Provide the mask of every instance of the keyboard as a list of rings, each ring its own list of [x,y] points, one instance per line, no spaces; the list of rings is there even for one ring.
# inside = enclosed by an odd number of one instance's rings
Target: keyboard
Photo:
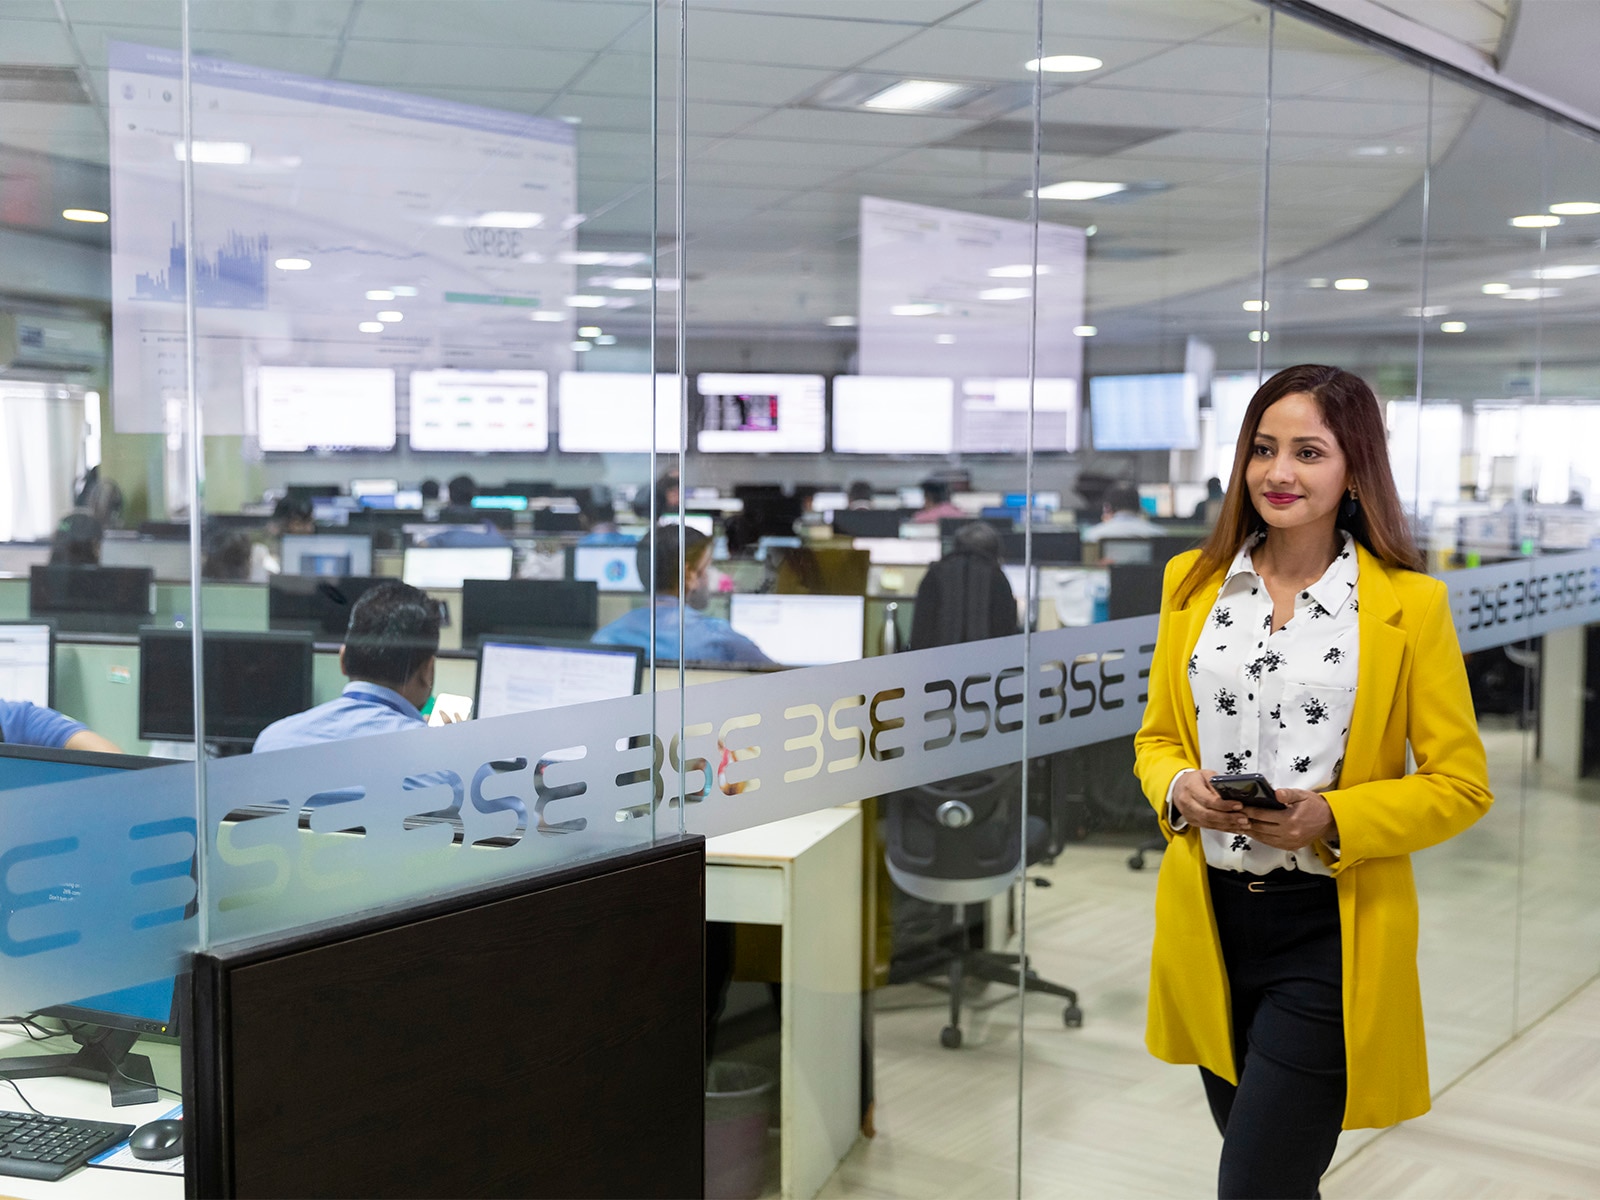
[[[128,1138],[135,1127],[128,1125],[0,1110],[0,1174],[55,1182],[84,1165],[90,1158]]]

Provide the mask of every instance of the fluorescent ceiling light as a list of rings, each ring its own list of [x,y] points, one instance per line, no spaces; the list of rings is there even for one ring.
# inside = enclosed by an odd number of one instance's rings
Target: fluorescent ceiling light
[[[108,213],[97,210],[78,208],[67,208],[62,211],[62,216],[65,220],[87,223],[106,223],[109,219]]]
[[[1096,326],[1090,325],[1080,325],[1074,327],[1072,331],[1075,336],[1080,337],[1092,337],[1096,336],[1098,331]]]
[[[861,106],[869,109],[892,110],[910,110],[936,108],[955,96],[965,92],[969,89],[964,85],[932,80],[910,79],[896,83],[862,101]]]
[[[603,332],[602,327],[590,325],[581,327],[577,331],[580,338],[592,338],[600,336]]]
[[[1572,264],[1568,265],[1557,265],[1533,270],[1534,277],[1538,279],[1570,280],[1600,275],[1600,265],[1586,264]]]
[[[956,339],[954,335],[946,333],[937,335],[934,340],[936,344],[945,345],[950,345],[955,343]]]
[[[1467,327],[1465,322],[1457,320],[1442,322],[1439,327],[1440,332],[1448,334],[1457,334],[1465,332]]]
[[[392,290],[386,289],[368,290],[365,294],[365,298],[370,301],[388,301],[396,298],[397,293]]]
[[[1025,69],[1036,72],[1041,71],[1048,73],[1081,73],[1100,69],[1104,65],[1102,60],[1096,57],[1084,55],[1050,55],[1043,58],[1028,61],[1025,65]]]
[[[1512,290],[1511,286],[1503,282],[1492,282],[1482,285],[1481,292],[1486,295],[1502,295]]]
[[[1562,290],[1558,288],[1546,287],[1526,287],[1512,289],[1499,293],[1504,299],[1529,301],[1557,297],[1562,294]]]
[[[227,165],[244,165],[251,162],[253,153],[251,145],[243,142],[226,142],[194,141],[193,146],[193,162],[200,164]],[[187,147],[181,141],[174,144],[174,155],[179,162],[186,161]]]
[[[1550,213],[1562,216],[1594,215],[1600,213],[1600,203],[1579,201],[1555,203],[1549,206]]]
[[[603,346],[616,344],[618,338],[614,335],[601,334],[594,337],[594,343]]]
[[[1310,289],[1326,289],[1329,285],[1329,279],[1322,277],[1314,277],[1306,280],[1305,286]]]
[[[558,261],[571,265],[590,266],[612,266],[623,267],[636,266],[649,261],[649,255],[641,252],[573,251],[559,253]]]
[[[917,317],[939,315],[945,310],[943,305],[932,303],[910,303],[891,306],[891,315],[907,317]]]
[[[1404,315],[1408,317],[1416,317],[1429,318],[1446,314],[1450,311],[1450,307],[1446,305],[1434,305],[1436,306],[1411,307],[1404,309]]]
[[[979,298],[983,300],[996,301],[1007,301],[1025,298],[1031,295],[1031,289],[1023,287],[995,287],[979,291]]]
[[[379,333],[383,332],[385,327],[382,322],[376,321],[364,321],[359,324],[358,328],[361,332],[368,333]]]
[[[396,297],[414,297],[418,295],[418,288],[411,286],[398,285],[390,289]]]
[[[495,210],[482,213],[473,218],[471,224],[478,227],[517,229],[539,228],[544,223],[544,215],[540,213],[519,211]]]
[[[1077,201],[1092,200],[1115,194],[1126,190],[1127,185],[1119,182],[1070,180],[1046,186],[1038,190],[1038,198]]]
[[[676,291],[678,287],[678,280],[674,278],[662,278],[653,280],[650,276],[597,276],[587,280],[590,286],[603,287],[616,290],[635,291],[649,291],[654,283],[658,291]]]
[[[397,323],[403,321],[404,317],[403,312],[396,310],[387,310],[376,313],[376,319],[386,323]]]
[[[1544,214],[1529,214],[1514,217],[1510,219],[1509,224],[1518,228],[1545,228],[1558,226],[1563,222],[1559,216]]]
[[[586,352],[592,349],[592,343],[586,340],[576,340],[571,345],[571,349],[576,352]]]
[[[288,271],[309,270],[312,264],[308,259],[293,257],[278,258],[274,264],[277,269]]]
[[[1350,277],[1333,280],[1333,286],[1336,290],[1351,291],[1357,291],[1368,290],[1369,282],[1366,278]]]
[[[831,327],[847,328],[856,326],[858,322],[856,317],[852,315],[836,315],[826,319],[825,324]]]
[[[565,314],[553,311],[544,310],[532,313],[530,319],[537,322],[561,322],[569,319]]]
[[[1257,299],[1250,299],[1243,301],[1242,306],[1243,310],[1249,312],[1261,312],[1270,310],[1270,302],[1265,300]]]
[[[565,301],[567,306],[573,308],[594,308],[605,307],[606,301],[604,297],[584,294],[568,296]]]
[[[1270,340],[1270,333],[1266,331],[1256,330],[1250,330],[1248,333],[1248,340],[1252,342],[1265,342]]]
[[[989,269],[987,273],[991,278],[1028,278],[1036,274],[1041,276],[1053,273],[1053,268],[1046,264],[1041,264],[1036,268],[1030,263],[1005,265]]]

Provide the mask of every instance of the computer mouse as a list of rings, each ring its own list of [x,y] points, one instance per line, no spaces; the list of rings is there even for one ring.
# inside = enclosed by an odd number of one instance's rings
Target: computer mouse
[[[176,1119],[159,1119],[137,1127],[129,1138],[130,1151],[135,1158],[143,1160],[165,1160],[183,1154],[183,1121]]]

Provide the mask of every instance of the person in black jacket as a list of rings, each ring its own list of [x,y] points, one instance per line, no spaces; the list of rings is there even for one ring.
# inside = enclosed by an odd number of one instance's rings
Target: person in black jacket
[[[995,528],[981,521],[964,525],[955,536],[952,552],[930,567],[917,591],[909,647],[919,649],[1011,635],[1019,632],[1017,601],[1000,564],[1001,542]]]

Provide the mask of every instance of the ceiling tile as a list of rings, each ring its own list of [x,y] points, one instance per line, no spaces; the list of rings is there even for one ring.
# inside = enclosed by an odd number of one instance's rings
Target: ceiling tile
[[[0,30],[0,62],[11,64],[75,66],[77,60],[71,41],[58,21],[18,20],[0,16]]]
[[[945,118],[908,116],[862,112],[858,113],[835,111],[787,109],[766,117],[742,136],[808,141],[866,144],[909,148],[948,137],[978,123]]]
[[[451,0],[444,8],[436,3],[385,3],[364,3],[358,12],[353,35],[360,39],[411,41],[431,45],[443,43],[520,47],[530,49],[602,49],[637,26],[643,50],[649,46],[650,4],[647,0],[520,0]]]
[[[389,87],[423,84],[466,85],[559,90],[590,62],[590,56],[582,51],[540,51],[511,46],[472,46],[366,42],[354,41],[347,46],[338,78]]]
[[[839,69],[852,66],[906,38],[911,30],[901,25],[866,22],[771,16],[722,11],[691,11],[689,18],[689,54],[692,61],[754,63]]]

